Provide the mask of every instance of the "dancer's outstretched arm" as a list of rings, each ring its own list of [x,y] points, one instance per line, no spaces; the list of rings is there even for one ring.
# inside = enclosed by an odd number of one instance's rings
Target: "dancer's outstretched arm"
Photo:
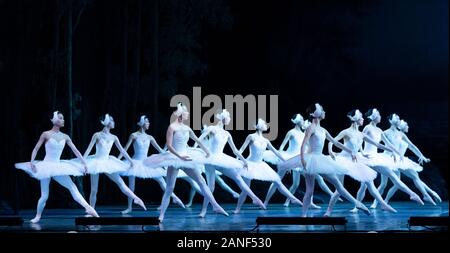
[[[211,130],[209,127],[205,127],[203,132],[202,133],[198,138],[201,142],[202,141],[210,134]],[[194,142],[193,148],[196,148],[198,145],[197,141],[195,144]]]
[[[127,151],[131,145],[135,138],[134,134],[131,134],[129,137],[129,138],[124,148],[125,151]],[[121,152],[118,157],[119,161],[121,159],[123,155],[122,154]]]
[[[165,152],[164,149],[161,148],[158,144],[153,136],[149,136],[151,145],[156,149],[157,149],[159,153],[163,153]]]
[[[98,133],[95,133],[92,137],[87,149],[86,150],[83,156],[85,158],[89,155],[98,138]]]
[[[233,152],[240,160],[244,162],[244,168],[248,168],[248,164],[246,160],[242,155],[237,149],[233,141],[231,134],[228,133],[228,143],[230,146]]]
[[[382,149],[386,151],[393,152],[400,156],[400,157],[402,156],[395,148],[391,148],[387,146],[381,144],[375,141],[367,135],[368,134],[363,133],[363,140],[371,144],[376,146],[377,148]],[[395,161],[395,157],[394,155],[394,159]]]
[[[408,144],[408,148],[420,159],[418,160],[428,162],[430,161],[430,159],[425,157],[421,152],[409,139],[406,135],[407,134],[401,133],[402,135],[402,140],[403,140]]]
[[[333,142],[330,141],[328,144],[328,152],[330,156],[334,159],[335,159],[336,155],[333,151],[332,146],[333,148]],[[345,138],[346,134],[346,130],[341,131],[334,139],[337,141],[339,141],[344,138]]]
[[[65,135],[66,142],[69,147],[70,147],[72,151],[75,155],[76,157],[80,159],[81,163],[84,167],[84,173],[87,173],[87,167],[85,159],[83,157],[72,141],[70,137],[67,135]]]
[[[35,172],[37,171],[37,170],[34,163],[35,158],[39,150],[42,145],[46,140],[47,139],[47,135],[44,131],[44,133],[42,133],[39,139],[32,152],[30,161],[30,165],[34,173]]]
[[[288,131],[279,148],[279,151],[283,151],[284,149],[284,148],[288,142],[291,137],[292,136],[291,131]]]
[[[118,136],[114,136],[114,143],[115,145],[123,156],[130,162],[132,168],[134,165],[134,163],[131,158],[128,154],[123,148],[118,138],[116,137]]]
[[[280,160],[284,162],[285,160],[279,152],[279,151],[274,148],[270,141],[269,140],[267,145],[268,149],[272,151]]]
[[[333,142],[334,145],[343,150],[346,151],[351,154],[352,158],[353,161],[357,161],[356,157],[349,148],[345,147],[344,145],[337,141],[331,136],[327,130],[325,130],[327,140],[331,142]]]
[[[243,144],[239,150],[239,153],[242,155],[243,152],[252,141],[252,136],[250,135],[249,134]]]
[[[209,151],[202,143],[195,134],[192,130],[193,129],[189,129],[189,134],[191,138],[195,141],[206,154],[206,157],[209,157],[210,156],[210,152]]]

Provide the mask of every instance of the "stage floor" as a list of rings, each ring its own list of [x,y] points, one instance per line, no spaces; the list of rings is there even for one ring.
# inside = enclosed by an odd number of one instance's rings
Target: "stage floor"
[[[81,232],[101,233],[105,232],[138,233],[161,231],[170,231],[179,232],[183,231],[200,232],[215,232],[219,231],[230,232],[244,232],[251,231],[256,225],[255,221],[257,217],[274,217],[298,217],[301,211],[299,206],[292,205],[287,208],[280,204],[270,204],[267,210],[261,210],[252,204],[245,204],[240,214],[232,214],[236,204],[222,204],[231,216],[227,217],[213,213],[210,208],[206,218],[199,218],[200,204],[196,204],[192,208],[182,209],[172,204],[168,210],[164,221],[158,226],[132,226],[128,225],[88,226],[75,226],[75,217],[80,217],[84,215],[83,209],[45,209],[42,220],[37,224],[29,224],[29,219],[33,218],[35,210],[22,210],[19,214],[25,221],[22,226],[0,226],[0,232],[50,232],[54,233]],[[372,215],[368,216],[360,211],[355,214],[348,211],[353,207],[348,203],[337,203],[332,217],[345,217],[348,222],[346,226],[335,226],[336,231],[355,232],[367,232],[372,231],[387,232],[426,231],[430,228],[416,227],[408,228],[408,219],[412,216],[448,216],[449,202],[444,202],[436,206],[428,205],[420,206],[413,202],[392,202],[392,206],[399,212],[395,214],[386,212],[379,209],[372,210]],[[278,233],[331,232],[331,226],[303,225],[263,225],[259,227],[259,232]],[[121,215],[120,211],[125,208],[122,206],[100,206],[96,209],[101,217],[158,217],[157,206],[148,206],[148,211],[143,211],[137,206],[130,215]],[[327,205],[322,205],[322,209],[318,210],[311,209],[310,216],[322,217]],[[371,203],[364,203],[368,206]]]

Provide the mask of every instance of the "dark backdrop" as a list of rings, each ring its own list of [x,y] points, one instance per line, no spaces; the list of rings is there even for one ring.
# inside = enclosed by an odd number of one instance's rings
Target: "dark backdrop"
[[[115,116],[117,129],[112,130],[123,143],[136,127],[137,118],[142,113],[148,114],[152,125],[149,132],[162,144],[170,115],[169,100],[175,94],[192,95],[192,86],[202,86],[202,94],[216,94],[224,98],[225,94],[279,94],[279,136],[273,143],[277,147],[292,125],[289,120],[295,112],[305,114],[305,108],[311,103],[320,102],[328,113],[323,125],[334,135],[349,125],[345,113],[357,107],[363,112],[372,107],[377,107],[384,117],[380,127],[387,128],[386,116],[394,111],[409,122],[411,139],[431,161],[420,175],[424,181],[446,198],[447,194],[446,181],[448,174],[448,0],[422,1],[247,1],[170,0],[164,1],[49,0],[41,1],[22,0],[14,1],[0,0],[0,71],[2,114],[2,135],[0,176],[1,198],[14,208],[33,208],[39,196],[39,183],[13,168],[13,162],[27,161],[41,132],[50,128],[49,116],[54,109],[65,113],[67,123],[64,131],[71,134],[76,145],[84,152],[92,134],[101,129],[99,119],[106,111]],[[125,198],[111,182],[101,178],[98,204],[126,204]],[[136,191],[147,203],[160,202],[161,192],[155,182],[138,181]],[[48,207],[66,207],[74,204],[67,193],[53,183]],[[249,131],[232,131],[234,140],[240,147]],[[175,191],[186,201],[188,191],[187,185],[181,180]],[[255,193],[264,198],[267,184],[255,182]],[[216,194],[221,201],[232,201],[231,197],[218,188]],[[82,181],[86,195],[90,189],[87,178]],[[356,194],[356,184],[349,183],[350,191]],[[65,158],[74,157],[66,149]],[[286,176],[285,183],[290,184],[291,178]],[[278,194],[274,201],[282,199]]]

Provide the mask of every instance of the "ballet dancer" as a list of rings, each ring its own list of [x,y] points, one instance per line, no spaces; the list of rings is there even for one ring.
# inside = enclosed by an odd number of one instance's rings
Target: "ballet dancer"
[[[359,152],[362,148],[363,141],[364,141],[386,151],[393,152],[394,150],[389,148],[374,141],[366,134],[359,131],[359,127],[363,125],[364,121],[362,113],[357,109],[348,113],[347,116],[350,120],[352,126],[340,132],[334,139],[337,141],[344,139],[344,146],[351,150],[351,153],[344,151],[341,152],[337,155],[332,151],[333,143],[329,142],[328,147],[328,151],[331,157],[347,169],[347,174],[362,184],[365,184],[372,196],[382,204],[382,209],[391,212],[396,213],[397,211],[385,202],[376,188],[373,180],[377,177],[377,172],[367,166],[366,164],[370,164],[369,160]],[[330,216],[336,201],[339,194],[336,190],[331,199],[327,210],[324,216]],[[356,155],[358,161],[354,162],[352,161],[351,154]],[[344,175],[340,175],[339,178],[342,184],[344,184]]]
[[[166,152],[159,146],[154,137],[146,133],[150,126],[149,118],[142,114],[137,125],[139,126],[139,130],[131,134],[124,148],[126,153],[128,149],[133,143],[134,154],[132,158],[135,166],[131,169],[127,170],[120,175],[124,176],[128,176],[129,187],[134,193],[135,187],[135,181],[136,177],[144,179],[150,178],[155,180],[164,192],[166,187],[166,183],[163,177],[166,176],[166,170],[162,168],[147,168],[142,162],[147,156],[150,144],[160,153]],[[128,206],[121,214],[126,214],[132,212],[132,198],[128,198]],[[181,207],[185,208],[183,202],[174,194],[172,194],[173,201]],[[119,154],[118,159],[122,159],[122,154]]]
[[[325,117],[325,112],[320,104],[317,103],[307,108],[307,113],[312,119],[311,125],[306,129],[304,138],[302,144],[300,154],[280,164],[278,167],[288,169],[301,166],[305,172],[306,189],[303,201],[302,217],[306,217],[313,196],[315,177],[317,174],[321,174],[324,178],[326,180],[335,186],[336,190],[345,198],[356,205],[360,209],[364,210],[366,214],[370,215],[370,211],[359,201],[354,198],[343,186],[341,182],[338,180],[337,175],[342,175],[347,173],[347,169],[338,163],[329,156],[322,154],[325,140],[326,139],[331,142],[339,148],[350,153],[353,161],[356,161],[356,157],[351,150],[332,138],[328,131],[321,126],[320,123]],[[306,146],[308,146],[308,152],[306,152]]]
[[[87,149],[84,154],[84,158],[86,159],[91,182],[90,203],[91,206],[95,207],[97,196],[99,178],[99,174],[102,173],[106,174],[120,189],[126,196],[133,199],[134,203],[140,206],[145,210],[147,210],[142,200],[131,191],[120,176],[120,174],[128,169],[133,170],[135,166],[135,163],[124,150],[117,136],[113,135],[110,131],[115,128],[115,123],[112,117],[108,114],[106,114],[101,122],[103,129],[93,135]],[[131,165],[128,165],[117,158],[109,154],[114,143],[120,152],[128,161]],[[90,153],[95,144],[96,155],[89,156]]]
[[[263,156],[264,152],[267,148],[273,152],[282,162],[284,159],[280,153],[273,147],[270,141],[263,136],[263,132],[268,129],[266,122],[260,118],[259,118],[255,126],[256,132],[247,136],[245,141],[239,151],[240,155],[249,145],[250,155],[246,158],[247,162],[247,169],[240,171],[245,183],[250,187],[251,180],[259,180],[272,182],[276,185],[280,192],[296,204],[302,205],[302,202],[293,195],[282,183],[281,179],[278,175],[268,164],[263,161]],[[235,214],[239,213],[242,206],[247,196],[247,192],[243,191],[240,195],[237,206],[234,212]]]
[[[395,171],[399,178],[401,173],[412,179],[417,189],[422,193],[424,201],[428,202],[436,206],[436,204],[430,194],[435,198],[438,203],[442,202],[440,196],[422,181],[419,176],[418,172],[421,172],[424,168],[420,165],[424,162],[427,163],[431,160],[425,157],[420,151],[409,139],[405,134],[409,132],[409,127],[407,123],[402,119],[398,125],[398,130],[400,130],[398,136],[401,138],[396,138],[391,140],[394,145],[398,148],[401,155],[404,155],[409,148],[419,159],[419,163],[414,162],[405,156],[398,166],[399,170]],[[394,184],[388,192],[386,198],[386,202],[388,202],[398,189]]]
[[[78,190],[76,186],[69,176],[81,176],[87,171],[86,162],[68,135],[64,134],[60,130],[64,125],[64,117],[62,113],[55,111],[51,120],[53,127],[49,130],[42,133],[32,152],[30,162],[16,163],[14,167],[25,171],[32,177],[40,181],[41,195],[38,201],[36,216],[29,222],[34,223],[39,222],[49,195],[49,187],[51,178],[70,191],[72,198],[83,207],[88,214],[95,217],[99,217],[96,211],[85,200]],[[60,157],[66,144],[70,147],[72,151],[80,160],[82,166],[67,160],[60,160]],[[35,160],[37,154],[43,143],[45,147],[45,158],[41,161]]]
[[[417,202],[423,206],[423,202],[418,195],[403,183],[395,173],[398,169],[398,167],[395,155],[385,151],[384,153],[378,153],[375,145],[365,142],[364,145],[364,153],[367,154],[370,162],[369,167],[381,174],[381,183],[378,189],[379,193],[382,195],[388,178],[401,190],[410,196],[410,199]],[[381,116],[377,109],[372,109],[367,112],[366,115],[372,122],[364,128],[363,133],[367,134],[373,140],[378,143],[382,141],[390,148],[397,151],[396,153],[400,158],[400,162],[404,159],[392,143],[390,136],[394,133],[398,132],[397,128],[400,118],[395,114],[390,115],[388,119],[391,125],[389,129],[383,132],[381,129],[376,126],[381,120]],[[362,184],[358,191],[357,198],[360,202],[364,197],[367,186]],[[374,209],[377,205],[376,198],[374,202],[370,207]],[[356,209],[352,209],[351,212],[356,212]],[[393,158],[390,157],[391,154]]]
[[[229,124],[231,120],[230,114],[225,108],[219,113],[215,115],[218,120],[217,125],[206,127],[199,139],[202,142],[208,142],[209,151],[211,155],[205,165],[205,173],[207,177],[207,183],[212,192],[214,192],[216,175],[216,170],[222,173],[233,180],[238,185],[242,192],[244,192],[250,196],[254,203],[264,209],[265,207],[261,200],[254,194],[241,176],[239,171],[248,169],[248,163],[237,149],[229,132],[224,129],[225,125]],[[223,153],[223,150],[226,144],[229,144],[233,152],[239,159],[234,158]],[[206,197],[203,202],[202,209],[199,217],[204,217],[209,203]]]
[[[279,151],[282,156],[286,159],[292,158],[293,157],[300,153],[300,149],[304,136],[304,130],[311,124],[307,119],[306,122],[300,114],[296,114],[290,121],[295,124],[295,127],[289,131],[287,133],[285,137],[280,146]],[[300,167],[292,169],[292,173],[293,181],[292,185],[289,189],[290,192],[295,195],[295,191],[296,192],[300,184],[300,176],[303,172]],[[281,161],[276,157],[274,153],[270,151],[264,151],[264,160],[275,165],[279,164]],[[320,187],[331,197],[333,193],[326,184],[321,176],[317,174],[316,180]],[[269,188],[264,203],[267,206],[269,202],[276,190],[275,184],[272,183]],[[281,179],[283,179],[286,173],[290,173],[291,170],[286,170],[278,168],[278,172],[277,172]],[[320,209],[321,207],[311,202],[311,207],[316,209]],[[291,199],[287,198],[284,204],[285,207],[288,207]],[[285,146],[289,143],[288,149],[284,151]]]
[[[222,214],[228,216],[228,214],[216,201],[212,193],[209,189],[204,178],[202,177],[201,172],[206,160],[210,153],[198,139],[190,127],[184,124],[184,121],[188,119],[189,113],[186,106],[178,102],[177,109],[173,114],[177,117],[169,126],[166,135],[166,143],[167,147],[170,152],[159,154],[154,154],[144,160],[144,164],[152,168],[161,167],[167,167],[167,175],[166,179],[167,185],[162,199],[159,220],[162,222],[169,203],[169,198],[173,192],[178,172],[180,168],[199,185],[203,196],[212,203],[214,211]],[[190,138],[197,142],[204,153],[196,149],[190,149],[187,144]]]

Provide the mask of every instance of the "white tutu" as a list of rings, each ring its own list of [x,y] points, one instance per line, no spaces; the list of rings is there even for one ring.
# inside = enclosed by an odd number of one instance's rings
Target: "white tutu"
[[[396,167],[401,170],[406,170],[410,169],[415,171],[417,172],[421,172],[423,169],[423,167],[417,163],[408,158],[409,157],[404,156],[403,159],[403,161],[400,161],[400,158],[397,158],[397,160]]]
[[[269,150],[265,150],[263,156],[263,160],[274,165],[278,165],[283,162],[271,151]],[[285,151],[281,151],[279,152],[285,160],[287,160],[299,154],[297,153],[292,153]],[[295,171],[300,171],[304,170],[300,167],[295,167],[293,168],[288,168]]]
[[[320,153],[305,153],[304,157],[306,165],[306,170],[302,170],[308,174],[336,174],[341,175],[347,173],[347,169],[335,161],[330,157],[324,155]],[[297,155],[284,162],[279,164],[279,168],[283,169],[302,168],[300,156],[301,155]]]
[[[207,160],[206,155],[202,150],[194,148],[187,148],[187,151],[185,155],[189,156],[193,160],[189,161],[185,161],[179,158],[170,152],[161,153],[157,154],[154,154],[147,158],[143,160],[144,165],[151,168],[166,167],[173,167],[181,169],[181,168],[188,169],[197,169],[203,172],[204,165]]]
[[[150,168],[146,166],[143,164],[143,160],[138,160],[132,159],[134,164],[135,165],[131,168],[121,173],[122,176],[132,176],[140,178],[155,178],[162,177],[166,176],[166,170],[160,167],[156,168]],[[129,166],[129,161],[124,160],[126,161],[122,161],[125,163]]]
[[[366,165],[368,163],[368,159],[367,159],[359,153],[356,155],[357,159],[357,162],[353,162],[351,156],[347,153],[345,154],[341,153],[336,156],[336,162],[337,162],[342,166],[343,166],[347,169],[347,173],[346,174],[350,176],[356,180],[360,182],[368,182],[372,181],[376,178],[377,174],[378,173]]]
[[[220,170],[234,170],[238,171],[244,168],[244,163],[241,161],[228,155],[221,153],[217,153],[219,154],[214,154],[207,158],[207,160],[205,164],[212,166],[216,169],[216,174],[220,172],[221,175]]]
[[[85,158],[88,170],[88,174],[96,174],[105,173],[110,174],[124,172],[129,169],[129,165],[128,165],[114,156],[110,156],[106,159],[101,158],[97,158],[94,154]],[[80,163],[79,159],[78,158],[71,160]]]
[[[248,169],[243,169],[239,170],[240,175],[245,178],[266,181],[275,181],[280,180],[280,178],[276,172],[266,163],[262,161],[258,162],[248,161]]]
[[[394,162],[393,158],[389,155],[385,153],[368,153],[369,157],[367,161],[366,165],[370,167],[383,167],[388,168],[395,171],[398,169],[398,161]]]
[[[36,167],[36,173],[33,172],[29,162],[16,163],[15,168],[22,170],[29,174],[31,177],[41,180],[39,179],[49,178],[55,176],[61,176],[65,175],[76,176],[82,176],[83,166],[69,160],[62,160],[58,161],[37,161],[35,165]]]

